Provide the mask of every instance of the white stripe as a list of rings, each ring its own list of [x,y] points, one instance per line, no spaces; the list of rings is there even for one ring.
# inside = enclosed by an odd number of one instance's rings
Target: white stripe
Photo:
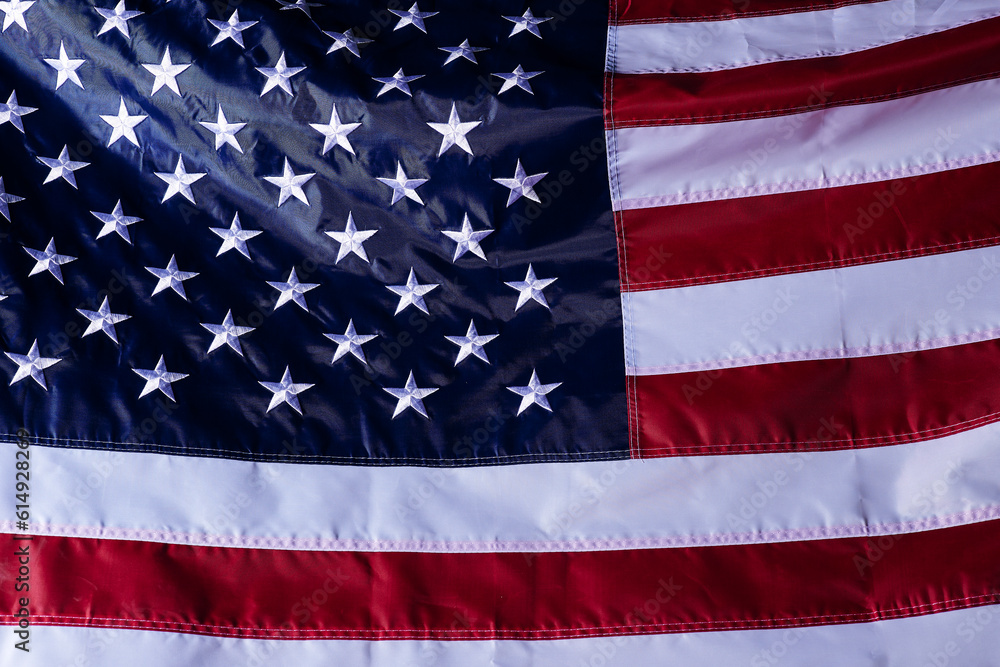
[[[715,71],[780,61],[839,55],[870,49],[994,17],[1000,13],[997,0],[889,0],[884,2],[851,5],[834,9],[714,21],[636,24],[610,28],[610,39],[615,48],[609,49],[606,69],[617,73],[690,72]]]
[[[277,464],[138,453],[131,454],[32,446],[32,519],[42,524],[33,532],[194,544],[288,549],[434,551],[573,551],[746,543],[909,532],[1000,517],[1000,458],[996,454],[1000,423],[935,440],[881,448],[800,453],[674,457],[637,461],[562,463],[445,469]],[[0,497],[13,497],[13,475],[0,479]]]
[[[624,312],[633,314],[625,324],[635,366],[627,370],[634,375],[662,374],[798,360],[870,356],[950,346],[1000,337],[1000,247],[977,249],[863,265],[680,288],[623,293]]]
[[[879,181],[942,171],[1000,160],[1000,126],[995,117],[1000,104],[1000,80],[993,79],[883,102],[826,109],[793,115],[707,124],[627,128],[608,131],[610,174],[615,187],[615,209],[630,209],[816,189]]]
[[[934,665],[965,667],[995,664],[1000,651],[1000,606],[986,606],[921,616],[864,623],[784,629],[746,630],[559,640],[417,641],[304,640],[290,641],[222,638],[135,630],[40,626],[31,627],[31,653],[16,651],[10,631],[0,646],[0,664],[28,667],[121,667],[128,664],[149,667],[234,667],[326,667],[333,665],[377,667],[462,667],[494,665],[501,667],[634,667],[638,665],[683,665],[687,667],[806,665],[818,667],[920,667]]]

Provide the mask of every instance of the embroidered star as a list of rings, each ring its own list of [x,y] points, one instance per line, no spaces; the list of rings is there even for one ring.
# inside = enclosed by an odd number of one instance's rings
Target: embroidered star
[[[219,325],[207,324],[202,323],[201,326],[213,334],[214,337],[207,352],[210,353],[224,345],[229,347],[242,357],[243,351],[239,341],[239,337],[251,332],[255,329],[251,327],[235,326],[232,315],[231,310],[226,315],[223,322]]]
[[[302,412],[298,398],[299,394],[313,387],[315,384],[305,383],[293,383],[288,366],[286,366],[283,376],[279,383],[259,381],[262,386],[273,393],[268,407],[266,413],[271,411],[285,402],[301,415]]]
[[[172,372],[168,371],[165,364],[163,355],[161,355],[154,370],[142,369],[133,369],[134,372],[146,381],[146,382],[139,396],[141,398],[154,391],[158,390],[171,400],[176,402],[171,385],[172,383],[188,377],[188,374]]]
[[[309,204],[308,200],[302,186],[316,175],[313,173],[307,173],[296,175],[292,170],[287,156],[284,163],[283,172],[282,176],[264,177],[264,180],[280,188],[278,206],[279,207],[285,203],[290,197],[294,196],[308,206]]]
[[[9,122],[24,135],[24,129],[21,117],[30,114],[38,109],[19,105],[17,100],[16,91],[12,91],[6,103],[0,103],[0,125]]]
[[[242,32],[258,23],[258,21],[239,21],[238,9],[236,10],[227,21],[208,19],[208,22],[213,26],[220,31],[210,46],[214,46],[230,38],[242,48],[245,48]]]
[[[154,80],[151,95],[155,95],[158,90],[165,86],[171,90],[177,95],[181,95],[176,79],[177,75],[178,76],[191,66],[191,64],[174,64],[171,59],[169,46],[167,46],[163,58],[159,64],[144,64],[141,66],[154,75]]]
[[[291,271],[287,282],[277,282],[267,281],[267,284],[276,289],[280,292],[278,299],[274,307],[275,311],[285,304],[291,301],[307,312],[308,308],[304,295],[307,292],[319,286],[319,284],[305,283],[301,283],[298,278],[294,267]]]
[[[377,180],[391,187],[393,191],[391,205],[396,203],[405,197],[423,205],[424,203],[416,191],[416,188],[426,183],[428,179],[409,179],[403,169],[400,162],[397,162],[397,172],[395,178],[390,178],[378,177]]]
[[[519,159],[518,159],[513,178],[495,178],[492,180],[511,190],[509,196],[506,206],[508,207],[513,203],[523,196],[536,202],[541,202],[533,187],[546,176],[548,172],[544,172],[534,175],[528,176],[525,171]]]
[[[188,300],[183,286],[183,282],[199,275],[199,273],[182,271],[178,269],[177,263],[174,255],[172,255],[166,268],[160,269],[153,267],[145,267],[147,271],[156,277],[158,281],[152,292],[151,297],[167,289],[171,289],[184,299]]]
[[[311,123],[310,126],[325,137],[325,142],[320,155],[324,155],[332,148],[337,145],[342,147],[353,155],[355,152],[348,139],[347,136],[363,124],[359,123],[342,123],[339,117],[335,104],[334,103],[329,124],[323,124]]]
[[[116,143],[119,139],[124,138],[138,147],[139,143],[134,128],[148,117],[145,115],[137,115],[133,116],[128,113],[123,97],[120,97],[120,107],[117,115],[102,115],[99,117],[112,127],[112,133],[107,146],[109,147]]]
[[[359,47],[372,42],[372,40],[354,34],[353,28],[343,33],[334,32],[328,31],[323,33],[335,41],[329,48],[327,54],[332,53],[341,49],[345,49],[356,57],[360,57]]]
[[[338,344],[331,363],[334,363],[349,353],[361,361],[362,363],[367,364],[362,345],[378,337],[378,334],[362,335],[357,334],[351,319],[344,334],[324,334],[324,336]]]
[[[311,18],[311,7],[315,7],[322,6],[318,3],[312,3],[305,0],[278,0],[280,5],[282,5],[281,10],[289,10],[298,9]]]
[[[13,195],[6,192],[3,181],[3,177],[0,177],[0,213],[8,222],[10,221],[9,204],[19,202],[24,200],[24,198],[19,196]]]
[[[375,97],[379,97],[392,90],[396,89],[411,97],[412,95],[409,85],[410,82],[421,78],[425,75],[418,75],[408,76],[404,75],[403,69],[401,68],[391,77],[372,77],[375,81],[384,84]]]
[[[437,15],[439,12],[423,12],[419,11],[418,4],[414,3],[409,10],[402,11],[392,9],[388,10],[401,18],[395,27],[394,31],[410,25],[412,25],[426,34],[427,31],[424,23],[424,19]]]
[[[455,366],[471,355],[490,363],[483,346],[498,337],[498,334],[488,335],[479,335],[474,322],[470,320],[469,327],[466,336],[444,336],[447,340],[459,346],[459,350],[457,358],[455,362]]]
[[[25,20],[24,15],[29,8],[35,4],[35,0],[4,0],[0,2],[0,9],[4,14],[4,20],[1,32],[6,32],[10,26],[16,24],[27,32],[28,30]]]
[[[125,216],[123,213],[121,201],[119,199],[112,213],[109,214],[91,211],[92,215],[105,224],[95,237],[99,239],[112,233],[116,233],[123,239],[131,245],[131,240],[127,227],[143,220],[139,217]]]
[[[419,388],[416,384],[411,370],[404,388],[383,388],[383,390],[398,399],[392,418],[394,419],[408,408],[412,408],[425,418],[429,418],[423,403],[423,399],[438,391],[438,388]]]
[[[505,282],[505,284],[519,292],[518,300],[515,308],[515,312],[525,305],[528,301],[533,300],[545,307],[550,308],[543,294],[543,290],[557,280],[557,278],[545,279],[538,279],[534,273],[532,265],[530,263],[524,281]]]
[[[519,64],[512,73],[495,73],[492,75],[505,80],[498,94],[501,94],[515,87],[520,88],[533,95],[529,80],[545,72],[541,71],[525,72]]]
[[[423,298],[423,296],[439,286],[439,284],[418,284],[413,268],[411,267],[407,281],[405,285],[401,285],[387,286],[387,289],[400,296],[400,300],[394,314],[398,314],[411,305],[412,305],[426,314],[430,314]]]
[[[476,52],[484,51],[489,49],[482,47],[471,47],[467,38],[463,43],[456,47],[439,47],[439,49],[449,54],[444,63],[446,65],[460,58],[463,58],[475,64],[478,64],[475,55]]]
[[[11,386],[29,377],[47,391],[43,370],[63,360],[56,358],[40,357],[36,338],[26,356],[9,352],[5,353],[8,358],[19,366],[10,382]]]
[[[61,178],[71,185],[73,188],[77,188],[74,172],[89,165],[89,163],[69,160],[68,147],[64,146],[58,158],[49,158],[37,157],[39,161],[51,170],[44,181],[45,184]]]
[[[260,96],[262,97],[268,92],[278,86],[289,95],[293,95],[290,82],[290,78],[296,74],[305,70],[307,67],[288,67],[286,63],[284,50],[282,51],[277,62],[275,67],[271,68],[259,67],[255,69],[267,78]]]
[[[252,260],[247,244],[248,240],[262,233],[260,230],[246,230],[242,229],[238,213],[236,213],[232,223],[228,229],[224,228],[210,228],[208,229],[224,240],[216,256],[220,256],[230,250],[236,250],[245,257]]]
[[[55,88],[57,91],[65,82],[70,81],[82,89],[85,88],[76,70],[86,62],[84,59],[72,59],[68,58],[63,42],[60,42],[60,49],[59,58],[55,59],[43,59],[47,64],[56,70],[57,74],[57,80]]]
[[[379,231],[377,230],[358,231],[354,222],[352,213],[349,214],[344,232],[332,231],[328,231],[324,233],[340,243],[340,247],[338,253],[335,263],[339,263],[343,258],[352,253],[356,255],[366,262],[370,262],[363,246],[363,243]]]
[[[438,156],[440,156],[452,146],[457,146],[470,155],[473,153],[466,136],[470,131],[481,125],[483,121],[467,122],[461,122],[457,113],[456,103],[452,103],[449,119],[447,123],[426,123],[435,131],[443,135],[442,141]]]
[[[97,332],[102,331],[117,345],[119,342],[116,335],[115,324],[130,319],[131,316],[123,314],[116,314],[111,312],[108,298],[106,295],[98,310],[94,311],[82,309],[76,309],[80,314],[87,318],[90,322],[82,337],[86,337]]]
[[[479,243],[484,238],[493,233],[492,229],[477,231],[474,232],[467,213],[463,217],[462,230],[457,232],[445,230],[441,233],[457,243],[453,261],[457,261],[461,257],[468,252],[470,252],[486,261],[486,257]]]
[[[156,176],[168,184],[168,188],[161,202],[162,203],[167,201],[175,195],[180,194],[185,198],[192,203],[196,203],[195,199],[190,186],[205,176],[206,172],[194,173],[188,173],[184,164],[183,157],[184,156],[180,155],[174,173],[155,173]]]
[[[25,251],[37,262],[29,273],[29,276],[35,275],[44,271],[48,272],[56,278],[60,284],[64,284],[61,269],[61,265],[69,263],[77,259],[76,257],[58,254],[54,242],[54,237],[48,243],[44,251],[31,249],[24,247]]]
[[[119,30],[126,38],[130,37],[127,21],[143,14],[141,11],[126,11],[124,0],[120,0],[114,10],[99,8],[94,8],[106,21],[97,34],[100,35],[113,29]]]
[[[536,371],[533,369],[532,375],[527,386],[513,386],[507,387],[508,390],[522,397],[517,413],[519,415],[532,405],[537,405],[550,412],[552,411],[546,395],[561,385],[562,383],[541,384],[538,378]]]
[[[514,23],[514,26],[509,36],[513,36],[523,31],[529,32],[539,38],[543,38],[537,25],[550,20],[554,17],[537,18],[534,16],[529,7],[522,16],[503,16],[503,18]]]
[[[236,138],[235,135],[245,127],[248,123],[230,123],[226,117],[220,103],[218,107],[218,114],[216,122],[200,122],[199,124],[203,126],[215,135],[215,146],[216,150],[221,150],[224,145],[228,144],[242,154],[243,150]]]

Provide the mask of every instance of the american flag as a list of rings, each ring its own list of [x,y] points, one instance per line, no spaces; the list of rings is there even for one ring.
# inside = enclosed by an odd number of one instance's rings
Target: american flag
[[[995,0],[534,0],[326,2],[299,0],[0,0],[0,366],[11,385],[1,396],[5,554],[0,584],[3,665],[406,665],[989,665],[1000,655],[1000,379],[1000,194],[1000,4]]]

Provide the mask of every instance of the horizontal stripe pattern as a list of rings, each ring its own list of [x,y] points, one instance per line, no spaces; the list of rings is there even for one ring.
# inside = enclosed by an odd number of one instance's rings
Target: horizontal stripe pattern
[[[816,11],[869,2],[882,2],[886,0],[757,0],[750,2],[727,0],[615,0],[612,4],[612,22],[619,24],[679,21],[718,20],[739,16],[763,16],[797,12]]]
[[[618,128],[645,126],[707,123],[798,113],[836,106],[867,103],[897,98],[996,76],[1000,67],[994,55],[1000,48],[1000,19],[991,19],[936,33],[846,55],[786,61],[757,66],[703,73],[679,74],[614,74],[612,81],[614,102],[614,125]]]
[[[727,20],[700,22],[655,22],[610,26],[611,40],[615,48],[608,51],[607,70],[618,73],[693,72],[715,71],[788,60],[847,54],[949,29],[997,16],[1000,10],[992,0],[887,0],[883,2],[852,4],[828,10],[731,18]]]
[[[670,656],[670,661],[689,667],[717,667],[721,665],[748,665],[758,667],[786,662],[834,667],[911,667],[946,661],[953,665],[989,665],[1000,652],[1000,634],[994,630],[1000,619],[1000,606],[992,605],[916,617],[875,621],[869,624],[846,624],[786,629],[737,630],[694,633],[571,639],[552,642],[501,640],[488,642],[399,640],[390,642],[337,640],[300,640],[295,642],[191,636],[179,640],[167,633],[103,628],[38,626],[31,631],[37,641],[29,654],[17,653],[9,641],[0,645],[0,660],[26,667],[51,667],[55,665],[126,665],[140,661],[146,667],[171,667],[196,664],[202,667],[281,665],[317,667],[333,664],[393,667],[432,663],[441,667],[467,667],[471,665],[530,665],[537,667],[646,665],[652,656]]]
[[[402,467],[372,468],[265,463],[43,447],[32,448],[34,534],[134,540],[201,546],[330,551],[518,552],[562,552],[717,545],[904,533],[995,518],[1000,510],[1000,459],[995,455],[1000,425],[991,425],[935,440],[885,448],[743,455],[689,456],[679,446],[675,456],[648,460],[460,468],[445,470]],[[722,409],[707,396],[698,397],[685,418],[712,425],[713,410]],[[817,420],[827,418],[833,432],[841,431],[839,414],[818,412]],[[0,480],[0,495],[14,496],[13,480]],[[312,506],[340,508],[330,515],[305,510]],[[719,380],[720,397],[730,394],[725,379]],[[688,405],[682,390],[671,402]],[[476,513],[465,511],[469,498],[475,499]],[[716,429],[732,428],[720,418]],[[686,416],[667,414],[676,423]],[[12,521],[0,527],[12,532]]]
[[[622,210],[825,188],[889,180],[993,162],[1000,159],[1000,127],[993,120],[992,111],[1000,105],[1000,80],[992,79],[899,99],[865,105],[840,107],[782,117],[745,120],[719,124],[625,128],[609,130],[611,182],[614,208]]]
[[[999,522],[992,521],[882,539],[853,538],[731,546],[540,554],[435,554],[248,550],[55,537],[34,537],[32,562],[42,581],[33,597],[34,624],[86,625],[258,638],[397,639],[546,639],[613,635],[788,627],[877,621],[997,603]],[[14,609],[13,588],[0,589],[0,609]],[[319,592],[327,603],[306,604]],[[0,619],[9,624],[14,618],[6,610]]]

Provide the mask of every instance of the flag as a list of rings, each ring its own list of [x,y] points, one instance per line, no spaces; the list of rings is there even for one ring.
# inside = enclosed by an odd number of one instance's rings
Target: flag
[[[992,183],[1000,153],[997,2],[760,0],[403,2],[3,0],[0,4],[0,226],[0,363],[10,388],[2,394],[6,564],[0,579],[4,664],[47,665],[571,665],[681,664],[980,665],[994,660],[1000,575],[997,350],[1000,216]]]

